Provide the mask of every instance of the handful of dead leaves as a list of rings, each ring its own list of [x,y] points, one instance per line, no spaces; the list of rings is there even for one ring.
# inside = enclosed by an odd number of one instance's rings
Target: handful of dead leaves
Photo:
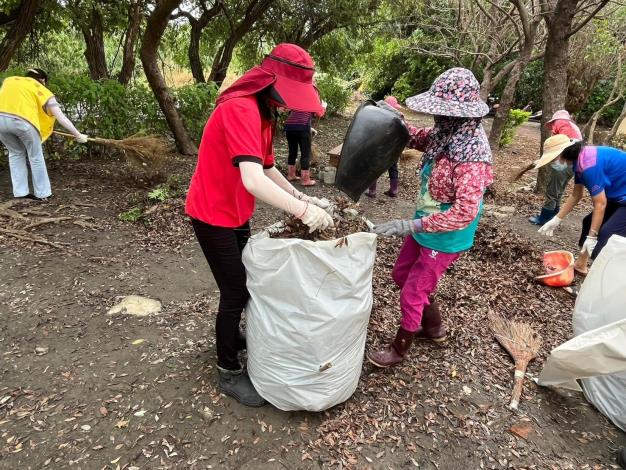
[[[269,234],[271,238],[296,238],[306,240],[316,241],[342,239],[351,234],[370,230],[368,222],[357,209],[355,204],[344,197],[336,197],[328,211],[333,218],[334,226],[324,230],[317,230],[309,233],[309,227],[296,217],[290,216],[283,220],[282,224],[274,230],[269,230]]]

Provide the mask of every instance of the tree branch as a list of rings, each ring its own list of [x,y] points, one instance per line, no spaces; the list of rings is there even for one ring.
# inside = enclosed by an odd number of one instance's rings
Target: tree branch
[[[575,34],[579,31],[594,18],[597,14],[601,10],[608,4],[610,0],[601,0],[595,10],[594,10],[580,23],[572,29],[572,31],[565,37],[569,38]]]

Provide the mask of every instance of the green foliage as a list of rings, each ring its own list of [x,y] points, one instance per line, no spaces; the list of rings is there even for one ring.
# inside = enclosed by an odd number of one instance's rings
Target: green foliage
[[[125,87],[114,80],[93,81],[88,76],[71,74],[56,74],[51,76],[49,87],[56,96],[68,118],[73,122],[80,131],[89,135],[106,138],[121,139],[137,133],[168,133],[168,127],[152,92],[147,85],[141,82]],[[178,109],[188,130],[198,142],[206,122],[213,108],[218,89],[214,83],[201,83],[182,86],[171,90]],[[80,151],[85,151],[85,146],[69,146],[65,148],[73,156],[78,156]],[[0,83],[6,76],[23,75],[23,70],[13,69],[0,75]]]
[[[155,188],[148,192],[147,199],[150,202],[164,202],[169,199],[172,199],[184,196],[186,191],[186,181],[180,174],[172,174],[167,178],[166,182],[155,187]]]
[[[400,39],[395,39],[377,38],[374,41],[372,52],[363,57],[361,61],[360,66],[363,77],[363,84],[365,91],[371,94],[374,99],[381,99],[392,91],[393,86],[406,69],[405,63],[406,61],[406,42]]]
[[[92,135],[107,138],[120,139],[139,132],[164,132],[166,128],[157,104],[150,90],[145,85],[139,84],[129,87],[125,87],[113,80],[92,81],[89,77],[81,75],[67,75],[59,74],[51,77],[50,88],[56,96],[69,119],[83,132]]]
[[[577,115],[577,120],[582,123],[583,123],[589,120],[595,111],[599,109],[607,102],[613,86],[613,82],[609,80],[601,80],[594,88],[585,105]],[[618,119],[624,104],[623,100],[620,101],[609,107],[603,112],[598,122],[602,125],[612,126],[614,122]]]
[[[202,135],[203,130],[207,120],[214,107],[215,102],[218,92],[218,88],[214,82],[186,85],[175,89],[173,93],[176,101],[177,107],[183,119],[183,122],[193,138],[199,141]]]
[[[148,192],[148,200],[154,202],[163,202],[170,198],[171,196],[167,187],[158,187]]]
[[[143,218],[143,210],[139,207],[134,207],[127,211],[123,212],[118,215],[119,220],[126,222],[136,223]]]
[[[364,76],[364,88],[375,99],[380,99],[387,95],[392,94],[402,102],[408,97],[427,90],[436,78],[440,74],[452,65],[446,60],[417,53],[410,49],[410,40],[377,38],[374,43],[373,51],[366,56],[361,65]]]
[[[532,102],[532,107],[533,111],[539,111],[542,107],[543,99],[542,95],[543,83],[543,76],[544,72],[543,61],[537,60],[527,65],[523,72],[517,87],[516,96],[516,106],[521,108]]]
[[[316,83],[322,99],[326,101],[328,106],[326,112],[329,115],[338,114],[345,110],[350,100],[351,95],[351,91],[338,79],[329,75],[324,75],[316,79]]]
[[[509,113],[502,132],[499,143],[501,147],[508,145],[513,141],[517,131],[517,128],[523,124],[528,121],[528,120],[532,113],[517,109],[511,109]]]

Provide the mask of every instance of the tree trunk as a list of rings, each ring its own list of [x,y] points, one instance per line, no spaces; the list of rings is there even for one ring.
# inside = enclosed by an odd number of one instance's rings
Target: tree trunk
[[[567,67],[569,48],[569,37],[572,27],[574,16],[577,8],[578,0],[558,0],[554,11],[546,22],[548,33],[544,59],[544,82],[542,95],[543,99],[542,120],[541,132],[542,142],[549,136],[549,131],[544,124],[549,120],[555,111],[564,108],[567,96]],[[539,170],[535,190],[537,192],[544,192],[550,175],[549,164]]]
[[[191,31],[188,52],[188,56],[193,77],[196,83],[205,83],[204,71],[200,57],[200,42],[203,28],[198,21],[190,21]]]
[[[125,86],[129,83],[134,73],[136,58],[135,49],[139,36],[142,18],[142,6],[140,1],[131,3],[129,7],[128,12],[128,17],[129,23],[126,31],[123,52],[123,61],[121,70],[118,79],[119,83]]]
[[[496,148],[500,146],[500,139],[510,111],[515,100],[515,94],[520,77],[527,63],[527,58],[521,58],[513,68],[510,74],[502,94],[496,114],[492,124],[489,136],[489,141],[492,148]]]
[[[237,43],[241,38],[234,35],[231,35],[221,48],[219,49],[214,58],[211,71],[209,77],[209,81],[212,81],[216,83],[218,87],[222,84],[226,77],[228,68],[231,61],[234,49]]]
[[[180,153],[187,155],[197,154],[197,147],[191,139],[175,106],[174,100],[170,94],[157,62],[159,45],[168,23],[170,15],[180,4],[182,0],[160,0],[148,18],[141,46],[140,55],[146,77],[152,90],[155,95],[164,114],[169,127],[175,138],[177,148]]]
[[[491,91],[492,87],[493,70],[492,70],[491,66],[487,66],[483,71],[483,79],[480,86],[480,97],[483,101],[488,102],[488,97]]]
[[[7,69],[13,56],[31,30],[36,14],[41,5],[42,0],[22,0],[18,8],[19,14],[12,20],[12,24],[10,28],[6,33],[0,44],[0,72]],[[8,20],[11,15],[7,15]]]
[[[86,46],[84,54],[88,65],[90,77],[94,80],[109,78],[106,61],[104,42],[104,32],[103,19],[101,14],[96,8],[92,8],[90,15],[89,24],[81,23],[81,27]]]

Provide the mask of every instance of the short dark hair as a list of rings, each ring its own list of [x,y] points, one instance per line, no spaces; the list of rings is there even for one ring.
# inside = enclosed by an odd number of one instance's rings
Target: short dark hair
[[[581,140],[566,148],[561,154],[561,155],[566,161],[571,162],[575,161],[583,148],[587,144]]]
[[[42,80],[47,83],[48,81],[48,75],[44,70],[37,68],[30,68],[26,73],[26,77],[32,78],[38,80]]]

